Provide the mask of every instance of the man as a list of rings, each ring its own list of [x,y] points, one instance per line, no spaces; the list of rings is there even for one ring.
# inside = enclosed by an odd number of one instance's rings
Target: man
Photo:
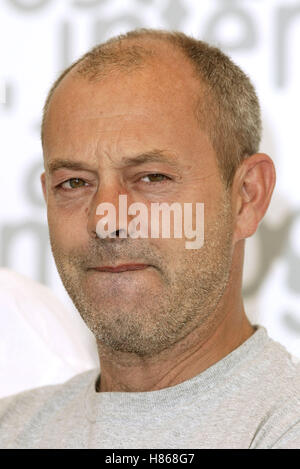
[[[111,40],[86,54],[62,74],[51,89],[44,110],[42,132],[45,166],[42,183],[47,206],[51,244],[57,267],[66,288],[81,315],[96,337],[101,369],[83,373],[61,385],[49,386],[23,393],[1,401],[1,442],[4,447],[33,448],[287,448],[300,446],[299,367],[283,347],[269,338],[265,329],[249,322],[244,310],[241,291],[245,239],[255,232],[268,207],[275,182],[274,164],[268,155],[258,152],[261,129],[259,105],[254,89],[246,75],[219,50],[179,33],[140,29]],[[149,210],[154,203],[204,204],[204,244],[198,249],[187,249],[185,237],[127,236],[133,212],[120,216],[120,195],[127,196],[128,204],[140,203]],[[117,216],[115,225],[107,223],[109,236],[104,236],[101,204],[112,204]],[[197,223],[194,213],[187,222]]]

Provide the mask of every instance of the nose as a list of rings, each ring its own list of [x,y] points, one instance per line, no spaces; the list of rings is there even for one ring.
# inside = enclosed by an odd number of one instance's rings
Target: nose
[[[88,231],[90,236],[104,239],[123,238],[127,237],[128,218],[127,209],[129,196],[124,187],[118,182],[111,181],[99,186],[98,190],[93,199],[89,208],[88,219]]]

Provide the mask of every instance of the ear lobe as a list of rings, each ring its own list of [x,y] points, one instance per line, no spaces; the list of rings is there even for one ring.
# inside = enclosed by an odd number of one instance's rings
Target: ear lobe
[[[235,225],[234,237],[236,242],[246,238],[254,234],[268,207],[270,202],[276,179],[275,167],[273,162],[269,156],[261,153],[257,153],[245,159],[238,169],[233,184],[233,196],[236,208]]]

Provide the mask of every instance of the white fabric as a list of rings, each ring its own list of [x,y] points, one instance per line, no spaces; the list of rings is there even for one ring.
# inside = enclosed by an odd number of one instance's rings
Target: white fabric
[[[99,366],[96,344],[94,337],[88,329],[77,311],[70,310],[56,298],[49,288],[19,274],[6,269],[0,269],[0,397],[11,395],[25,390],[50,384],[55,384],[63,382],[79,373]]]

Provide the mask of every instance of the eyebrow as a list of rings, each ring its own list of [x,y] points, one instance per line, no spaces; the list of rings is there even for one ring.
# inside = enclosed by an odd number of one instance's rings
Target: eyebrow
[[[140,165],[150,162],[162,162],[167,163],[176,169],[179,166],[177,157],[174,155],[172,155],[163,150],[154,149],[132,157],[122,157],[119,167],[124,167],[122,166],[128,167]]]
[[[177,157],[166,152],[167,151],[154,149],[131,157],[123,157],[120,162],[117,166],[117,168],[121,169],[124,167],[131,167],[141,165],[145,163],[152,162],[160,162],[167,163],[175,169],[178,169],[179,166]],[[93,171],[95,170],[85,163],[66,159],[57,159],[48,163],[48,169],[51,174],[59,169],[67,168],[66,169],[80,170]]]
[[[62,159],[57,159],[53,161],[52,161],[47,164],[49,172],[52,173],[58,170],[59,169],[64,169],[62,168],[77,170],[85,170],[92,171],[93,169],[91,168],[86,164],[80,162],[72,161],[74,160]]]

